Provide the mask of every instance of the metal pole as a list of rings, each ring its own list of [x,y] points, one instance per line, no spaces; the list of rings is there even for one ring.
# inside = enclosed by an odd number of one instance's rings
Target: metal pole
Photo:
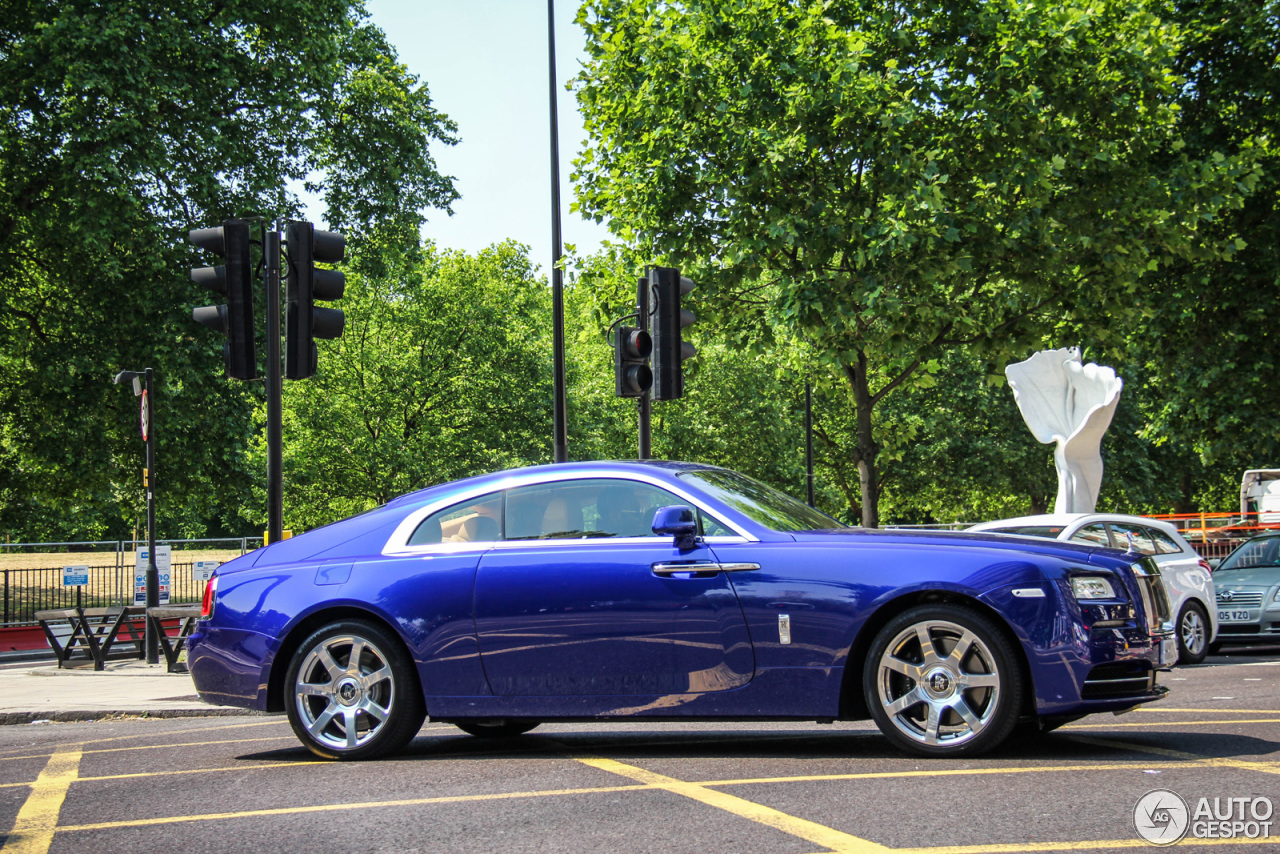
[[[560,264],[563,255],[560,210],[558,151],[557,83],[554,30],[554,0],[548,0],[548,34],[550,113],[550,150],[552,209],[552,264],[554,396],[553,411],[554,446],[554,461],[558,463],[568,461],[567,440],[567,403],[565,369],[564,313],[563,296],[563,275]]]
[[[278,225],[266,232],[264,241],[265,259],[265,282],[267,293],[267,370],[266,387],[267,409],[267,466],[268,538],[273,544],[283,539],[282,420],[281,300],[281,239]]]
[[[145,578],[146,593],[145,600],[148,609],[159,605],[159,585],[156,555],[155,494],[157,478],[155,452],[155,434],[153,370],[147,367],[144,372],[147,406],[147,419],[148,427],[146,441],[147,485],[147,517],[148,561]],[[150,664],[158,664],[159,643],[152,621],[148,619],[145,623],[144,641],[146,662]]]
[[[651,443],[651,400],[650,391],[645,391],[638,400],[638,458],[643,460],[652,458]],[[648,317],[649,313],[649,287],[647,278],[639,278],[637,288],[637,323],[638,327],[648,333],[649,329]]]
[[[811,385],[810,381],[806,379],[805,390],[805,414],[804,418],[806,471],[807,475],[807,502],[809,506],[815,507],[815,485],[813,461],[812,422],[812,404]]]

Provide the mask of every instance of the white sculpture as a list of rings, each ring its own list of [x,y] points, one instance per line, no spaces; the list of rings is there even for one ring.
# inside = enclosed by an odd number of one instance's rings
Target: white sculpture
[[[1053,512],[1094,512],[1103,472],[1100,441],[1111,423],[1124,383],[1111,368],[1092,363],[1082,364],[1079,348],[1038,351],[1028,360],[1007,366],[1005,372],[1024,420],[1037,440],[1043,443],[1056,442],[1055,459],[1058,476],[1058,491]]]

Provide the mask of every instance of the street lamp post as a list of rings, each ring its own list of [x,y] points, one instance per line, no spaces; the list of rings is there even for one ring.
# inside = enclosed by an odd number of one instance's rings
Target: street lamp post
[[[145,604],[148,609],[159,606],[159,576],[156,562],[155,517],[155,487],[156,479],[153,380],[153,370],[147,367],[143,372],[120,371],[113,380],[116,385],[131,380],[135,396],[142,397],[140,414],[141,432],[146,448],[146,466],[144,470],[144,484],[147,500],[147,527],[148,561],[145,577]],[[150,664],[158,664],[159,646],[152,619],[145,622],[145,635],[144,642],[146,661]]]

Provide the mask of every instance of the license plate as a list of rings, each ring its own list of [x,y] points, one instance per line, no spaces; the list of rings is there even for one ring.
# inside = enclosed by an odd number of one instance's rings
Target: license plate
[[[1245,610],[1218,610],[1218,622],[1248,622],[1254,619],[1252,612]]]

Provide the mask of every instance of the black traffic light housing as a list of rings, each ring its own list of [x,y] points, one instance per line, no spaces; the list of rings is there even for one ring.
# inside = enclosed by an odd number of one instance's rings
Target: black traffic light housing
[[[255,349],[250,229],[247,220],[225,220],[221,226],[190,230],[187,240],[200,248],[214,253],[225,259],[224,266],[193,268],[190,272],[191,280],[227,297],[224,305],[196,307],[191,314],[196,322],[219,331],[227,337],[224,352],[227,377],[251,381],[257,377]]]
[[[692,281],[681,276],[679,269],[666,267],[650,267],[647,272],[651,301],[649,329],[652,337],[652,370],[653,376],[652,399],[657,401],[677,399],[683,396],[684,388],[682,362],[696,354],[696,347],[682,339],[682,330],[695,322],[696,318],[692,312],[681,308],[681,299],[696,287]]]
[[[615,383],[615,396],[627,398],[639,398],[652,387],[653,375],[647,361],[652,348],[651,336],[642,329],[628,326],[621,326],[617,328],[614,347]]]
[[[342,336],[345,323],[344,311],[314,305],[315,300],[336,300],[342,298],[345,288],[345,275],[339,271],[316,268],[316,262],[335,263],[343,260],[345,253],[345,238],[342,234],[315,229],[313,223],[302,221],[289,221],[286,226],[288,253],[285,377],[292,380],[306,379],[316,374],[318,356],[314,338],[336,339]]]

